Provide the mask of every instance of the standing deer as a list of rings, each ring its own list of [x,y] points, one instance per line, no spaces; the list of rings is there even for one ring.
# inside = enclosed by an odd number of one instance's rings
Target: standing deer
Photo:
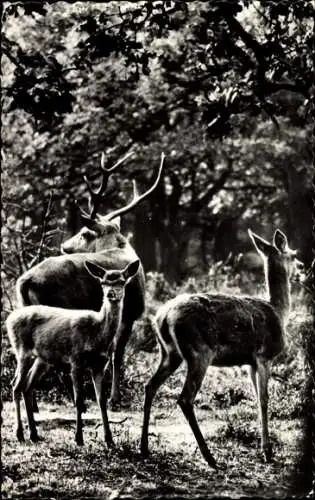
[[[194,411],[194,400],[200,388],[208,366],[213,365],[218,366],[249,365],[251,378],[257,396],[261,426],[261,448],[266,460],[270,460],[272,452],[269,438],[267,417],[268,391],[267,387],[271,361],[283,350],[285,343],[285,326],[290,308],[290,287],[289,280],[302,264],[296,260],[296,252],[289,248],[286,237],[279,229],[274,233],[273,244],[269,243],[249,230],[249,234],[258,252],[263,258],[269,302],[255,298],[203,293],[183,294],[171,299],[158,310],[153,324],[160,346],[160,361],[157,371],[145,387],[144,417],[141,442],[141,450],[144,457],[148,454],[148,432],[150,413],[153,398],[161,384],[185,361],[187,365],[187,374],[183,389],[178,402],[193,432],[203,456],[210,466],[216,468],[216,462],[208,447],[200,430]]]
[[[85,225],[79,232],[62,245],[63,256],[49,257],[23,274],[17,281],[17,295],[19,304],[23,306],[37,304],[73,309],[90,309],[96,311],[100,309],[102,301],[102,291],[98,282],[93,279],[86,269],[84,263],[87,259],[107,269],[122,269],[130,262],[138,258],[137,254],[127,239],[120,233],[120,217],[130,211],[154,191],[161,178],[165,156],[162,152],[159,169],[155,180],[150,188],[140,195],[133,180],[133,199],[125,206],[115,210],[104,216],[98,215],[98,208],[104,196],[110,176],[117,168],[130,154],[130,153],[110,168],[104,168],[104,153],[101,160],[102,180],[98,189],[93,190],[85,176],[89,194],[89,212],[80,209]],[[122,321],[121,328],[114,340],[112,359],[112,381],[110,399],[113,408],[120,403],[120,391],[119,384],[121,367],[126,344],[130,336],[133,324],[142,314],[144,310],[144,273],[141,263],[138,272],[127,286],[123,307]]]
[[[85,366],[91,369],[96,396],[101,412],[106,443],[109,447],[113,443],[107,415],[104,382],[104,368],[109,355],[109,350],[121,323],[125,288],[138,271],[140,261],[136,260],[128,265],[122,270],[106,270],[92,262],[87,260],[84,264],[92,279],[96,279],[100,285],[103,295],[100,311],[67,309],[40,305],[35,305],[19,308],[10,314],[6,321],[8,335],[17,360],[17,366],[14,380],[13,397],[16,408],[17,429],[16,434],[19,441],[24,441],[24,437],[20,407],[21,394],[23,394],[27,413],[31,441],[37,441],[38,437],[33,412],[32,390],[37,381],[47,368],[48,364],[58,366],[62,363],[70,364],[71,374],[74,390],[77,418],[75,439],[78,445],[83,445],[83,426],[82,422],[83,396],[83,374]]]

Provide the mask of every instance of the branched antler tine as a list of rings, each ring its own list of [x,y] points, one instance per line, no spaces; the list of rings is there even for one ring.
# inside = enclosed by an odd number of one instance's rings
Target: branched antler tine
[[[140,195],[140,193],[139,193],[137,185],[136,180],[133,179],[132,181],[133,185],[133,198],[139,197]]]
[[[105,168],[105,155],[104,151],[102,151],[101,158],[101,169],[104,170]]]
[[[101,163],[101,167],[102,171],[107,173],[111,173],[127,159],[132,155],[135,153],[132,151],[130,151],[124,156],[119,159],[112,167],[108,168],[107,169],[104,165],[105,161],[105,155],[106,154],[102,153]]]
[[[88,180],[86,175],[83,175],[83,179],[88,189],[88,192],[91,194],[93,194],[93,191],[91,186]]]
[[[133,154],[133,150],[121,158],[110,168],[105,168],[105,155],[102,151],[101,160],[102,179],[99,188],[93,189],[86,175],[83,176],[83,178],[87,187],[89,195],[88,203],[89,213],[80,208],[81,214],[84,219],[88,219],[92,220],[96,217],[99,206],[104,196],[107,186],[110,175],[112,174],[114,170]]]
[[[93,220],[96,216],[98,208],[103,196],[102,196],[106,189],[108,180],[109,174],[103,173],[103,177],[99,188],[94,190],[88,180],[86,175],[83,175],[83,178],[88,190],[89,196],[88,203],[89,213],[85,211],[80,207],[81,214],[84,219],[88,219]]]
[[[152,186],[146,191],[140,195],[138,191],[137,186],[135,181],[133,181],[133,198],[131,202],[124,207],[116,210],[107,215],[107,220],[111,220],[116,217],[124,214],[130,211],[144,199],[152,193],[157,186],[160,180],[162,173],[164,162],[165,156],[162,152],[160,164],[157,176]]]
[[[98,189],[94,191],[94,195],[99,195],[103,194],[106,190],[108,182],[110,176],[117,168],[119,166],[128,158],[134,153],[132,152],[127,153],[124,157],[120,158],[112,167],[108,168],[105,167],[105,156],[104,152],[102,152],[101,161],[101,169],[103,173],[103,177],[100,185]]]
[[[78,208],[81,214],[82,219],[85,220],[91,220],[91,218],[90,214],[80,207],[79,202],[78,204],[78,200],[75,199],[74,201]]]

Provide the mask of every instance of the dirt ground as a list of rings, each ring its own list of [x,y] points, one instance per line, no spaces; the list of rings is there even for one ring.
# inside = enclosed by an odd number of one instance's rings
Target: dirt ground
[[[250,405],[246,422],[238,420],[240,416],[230,415],[236,429],[243,429],[243,434],[236,434],[227,440],[226,410],[214,417],[208,409],[197,409],[197,417],[209,445],[219,464],[225,466],[225,470],[215,471],[209,468],[202,458],[191,431],[177,406],[172,404],[166,409],[157,405],[152,412],[149,441],[151,454],[146,460],[142,459],[139,450],[142,414],[139,410],[108,411],[116,447],[109,452],[102,441],[102,430],[98,409],[95,403],[90,403],[84,418],[85,425],[84,430],[85,446],[79,447],[74,443],[75,411],[71,404],[62,405],[41,403],[38,417],[38,428],[42,441],[36,444],[29,442],[26,428],[26,442],[21,444],[16,441],[14,433],[14,408],[12,403],[4,403],[2,435],[3,498],[107,498],[111,500],[117,498],[210,498],[215,496],[237,498],[241,496],[284,497],[290,495],[291,487],[290,478],[299,455],[299,441],[302,435],[301,421],[297,419],[289,421],[272,418],[270,426],[274,449],[274,457],[271,463],[265,465],[259,452],[259,434],[255,414],[255,404]]]

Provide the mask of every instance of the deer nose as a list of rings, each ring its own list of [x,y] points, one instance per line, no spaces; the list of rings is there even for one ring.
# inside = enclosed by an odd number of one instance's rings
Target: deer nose
[[[121,296],[121,294],[120,294],[116,291],[111,289],[111,290],[108,291],[107,296],[109,300],[114,301],[119,301]]]

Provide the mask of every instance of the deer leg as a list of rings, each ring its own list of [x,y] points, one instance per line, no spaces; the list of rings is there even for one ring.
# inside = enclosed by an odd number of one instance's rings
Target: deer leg
[[[151,408],[153,399],[158,389],[169,376],[178,368],[182,361],[182,358],[175,352],[167,352],[161,349],[161,359],[157,371],[146,385],[145,388],[144,416],[142,429],[141,444],[141,453],[144,457],[148,455],[148,432]]]
[[[112,354],[112,381],[110,399],[110,406],[112,410],[117,409],[120,405],[121,398],[120,387],[120,381],[123,358],[127,342],[131,334],[132,328],[132,323],[130,324],[123,325],[117,337],[114,342],[115,342]]]
[[[39,413],[39,410],[37,402],[36,395],[35,391],[33,391],[32,396],[32,404],[33,412],[38,413]]]
[[[30,433],[30,440],[36,443],[39,439],[37,432],[36,425],[34,418],[33,401],[33,389],[34,387],[41,377],[47,370],[47,365],[44,361],[39,358],[36,358],[31,368],[28,372],[26,379],[26,383],[24,393],[23,395],[26,409],[29,427]]]
[[[36,398],[35,391],[33,391],[32,400],[32,402],[33,412],[38,413],[39,411],[39,410]],[[12,384],[13,385],[14,385],[16,380],[16,373],[13,379]],[[31,365],[31,360],[28,360],[29,366]]]
[[[271,459],[272,453],[271,445],[269,440],[268,423],[268,388],[269,370],[269,366],[266,362],[262,361],[257,361],[257,380],[258,400],[259,414],[261,425],[261,449],[266,461],[268,461]]]
[[[104,431],[105,440],[108,447],[112,447],[114,443],[113,442],[112,435],[109,424],[107,412],[107,398],[106,381],[105,376],[103,371],[104,365],[97,367],[93,367],[92,372],[93,381],[96,397],[101,413]]]
[[[21,415],[21,398],[25,385],[25,378],[26,378],[30,363],[30,359],[26,357],[20,358],[17,362],[17,366],[15,374],[13,381],[13,400],[15,405],[16,413],[16,434],[17,438],[20,442],[24,441],[24,435],[22,422]]]
[[[251,365],[250,364],[248,371],[250,378],[252,382],[253,389],[256,396],[258,398],[257,378],[257,370],[255,366]]]
[[[76,429],[75,438],[77,445],[84,445],[83,438],[83,431],[82,412],[84,404],[83,395],[83,376],[81,367],[77,365],[71,365],[71,376],[73,385],[75,405],[76,405]]]
[[[210,467],[217,469],[216,462],[207,445],[199,427],[195,414],[193,405],[196,395],[200,388],[208,366],[208,360],[203,357],[205,356],[192,356],[188,361],[188,367],[187,374],[183,389],[178,401],[178,403],[184,414],[193,432],[201,452],[204,458]]]
[[[33,413],[39,413],[38,403],[37,402],[36,392],[34,388],[33,387],[32,394],[32,407]],[[40,376],[37,380],[37,382],[39,381],[41,377]],[[41,376],[43,374],[42,372]]]

